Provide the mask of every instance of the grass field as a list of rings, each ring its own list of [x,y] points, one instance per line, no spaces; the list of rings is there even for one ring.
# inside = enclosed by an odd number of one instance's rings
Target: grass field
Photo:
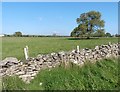
[[[39,54],[44,54],[53,52],[66,51],[74,49],[78,44],[80,47],[81,48],[93,48],[97,45],[105,44],[109,44],[107,43],[110,42],[114,43],[118,42],[118,38],[107,38],[91,39],[86,39],[82,40],[84,39],[79,40],[81,39],[77,40],[68,38],[61,37],[63,38],[59,37],[3,37],[2,40],[2,59],[4,59],[4,58],[9,56],[16,57],[19,59],[24,59],[24,54],[23,49],[27,44],[29,48],[29,55],[32,57],[34,57]]]
[[[2,60],[2,38],[0,36],[0,60]]]
[[[3,86],[4,90],[40,90],[118,90],[118,87],[120,90],[120,83],[118,83],[118,76],[120,76],[118,72],[118,60],[117,58],[113,58],[111,59],[105,59],[99,62],[97,62],[94,64],[92,64],[88,62],[82,67],[81,67],[74,65],[72,67],[71,63],[65,70],[63,66],[62,66],[51,69],[51,71],[47,70],[43,70],[32,80],[30,84],[26,84],[17,77],[16,76],[12,77],[9,77],[3,78]],[[42,85],[39,84],[42,83]]]
[[[32,80],[30,84],[26,84],[20,79],[16,76],[12,77],[7,77],[3,78],[3,89],[6,90],[16,90],[20,89],[27,90],[118,90],[116,89],[120,88],[120,84],[118,82],[118,77],[120,76],[118,72],[118,60],[117,58],[113,58],[111,59],[105,59],[95,63],[96,64],[92,64],[88,62],[82,67],[81,67],[74,65],[72,67],[71,63],[65,70],[64,67],[64,66],[57,67],[52,69],[49,71],[48,69],[40,71],[38,75],[36,76],[34,80]],[[39,54],[45,54],[53,52],[66,51],[70,50],[75,49],[78,44],[81,48],[93,48],[97,45],[106,44],[108,44],[108,42],[116,43],[118,42],[118,38],[109,38],[89,39],[82,39],[76,40],[72,38],[68,38],[62,37],[63,38],[57,37],[10,37],[3,37],[2,40],[2,56],[3,60],[5,57],[11,56],[16,57],[19,59],[24,59],[23,47],[24,48],[27,44],[29,47],[29,55],[33,57]],[[39,84],[42,83],[42,85]]]

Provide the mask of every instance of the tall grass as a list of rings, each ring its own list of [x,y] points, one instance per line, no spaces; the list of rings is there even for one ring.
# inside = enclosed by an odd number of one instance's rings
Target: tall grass
[[[99,61],[98,61],[94,64],[93,64],[89,62],[85,63],[85,65],[81,67],[78,66],[70,63],[65,69],[63,65],[52,69],[48,69],[40,71],[35,78],[35,79],[32,80],[30,84],[26,84],[21,81],[18,77],[7,77],[3,78],[3,81],[5,90],[9,89],[14,90],[18,89],[35,90],[118,90],[119,87],[120,89],[120,85],[118,82],[118,75],[119,77],[118,68],[118,60],[117,58],[114,58],[110,59],[106,59]],[[39,84],[42,83],[42,85]]]

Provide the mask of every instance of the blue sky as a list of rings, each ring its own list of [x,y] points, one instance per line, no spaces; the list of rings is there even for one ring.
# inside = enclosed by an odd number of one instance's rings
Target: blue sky
[[[118,34],[120,34],[120,18],[119,16],[118,18],[118,22],[119,20],[118,25]],[[118,11],[119,9],[118,15],[120,16],[120,1],[118,4]]]
[[[44,2],[42,1],[47,2],[118,2],[120,0],[1,0],[4,2]]]
[[[93,10],[101,12],[102,16],[102,19],[104,19],[106,23],[105,24],[105,28],[106,32],[111,32],[109,33],[114,34],[118,33],[118,3],[116,2],[93,2],[71,2],[35,2],[37,3],[29,2],[3,2],[2,5],[2,33],[5,34],[12,34],[17,31],[21,31],[24,34],[33,34],[46,35],[50,35],[54,33],[56,33],[60,35],[70,35],[70,32],[77,26],[76,19],[76,18],[80,16],[81,13],[87,12]]]

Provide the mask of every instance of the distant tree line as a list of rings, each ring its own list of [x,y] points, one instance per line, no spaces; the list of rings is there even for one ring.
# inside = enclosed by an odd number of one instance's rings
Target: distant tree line
[[[22,32],[15,32],[15,33],[11,35],[5,34],[3,35],[6,37],[70,37],[68,36],[58,35],[54,33],[55,34],[49,35],[23,35]]]
[[[65,36],[53,35],[24,35],[18,36],[5,34],[4,33],[4,37],[71,37],[69,36]],[[100,34],[91,34],[91,37],[120,37],[120,35],[118,34],[112,35],[109,33],[105,33],[104,36]]]

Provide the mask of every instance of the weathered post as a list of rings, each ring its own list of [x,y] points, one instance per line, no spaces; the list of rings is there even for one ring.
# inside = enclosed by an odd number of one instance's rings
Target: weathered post
[[[27,48],[24,48],[25,59],[27,60],[28,58],[28,46],[25,47]]]
[[[80,51],[79,50],[79,46],[77,44],[77,50],[78,54]]]
[[[110,45],[111,45],[111,42],[107,43]]]
[[[27,54],[29,58],[29,55],[28,46],[26,46]]]

